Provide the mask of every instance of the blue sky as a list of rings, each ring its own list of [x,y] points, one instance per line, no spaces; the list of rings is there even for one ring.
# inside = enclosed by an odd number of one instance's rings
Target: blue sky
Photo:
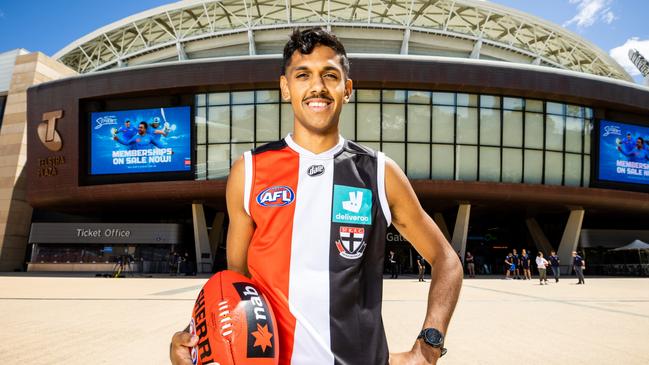
[[[78,0],[38,1],[0,0],[0,52],[18,48],[24,48],[31,51],[39,51],[51,55],[75,40],[101,27],[130,15],[158,6],[174,2],[162,0],[144,0],[128,1],[124,0],[84,1]],[[641,78],[626,56],[628,47],[636,48],[649,58],[649,29],[646,16],[649,10],[649,2],[642,0],[493,0],[492,2],[519,10],[563,26],[590,41],[611,55],[640,83]]]

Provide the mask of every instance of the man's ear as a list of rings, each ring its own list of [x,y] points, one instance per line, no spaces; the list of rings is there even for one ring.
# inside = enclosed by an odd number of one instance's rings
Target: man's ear
[[[353,82],[351,79],[347,79],[345,82],[345,91],[343,101],[344,103],[348,103],[352,96],[353,90]]]
[[[281,96],[284,101],[290,101],[290,91],[288,85],[288,81],[285,75],[280,76],[280,84]]]

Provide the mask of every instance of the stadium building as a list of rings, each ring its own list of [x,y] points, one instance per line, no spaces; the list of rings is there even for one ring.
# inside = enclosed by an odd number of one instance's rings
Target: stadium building
[[[484,1],[465,0],[395,1],[201,1],[179,2],[142,12],[105,26],[72,43],[51,57],[21,50],[1,54],[0,97],[4,115],[0,140],[2,161],[0,270],[110,271],[121,256],[135,257],[131,269],[146,272],[166,272],[172,251],[187,259],[183,271],[209,272],[223,268],[227,217],[224,194],[230,166],[245,151],[288,135],[292,127],[292,107],[280,99],[278,87],[282,49],[292,29],[319,26],[332,30],[342,41],[349,53],[355,90],[352,101],[342,108],[341,135],[386,153],[404,169],[426,210],[436,221],[461,257],[469,250],[476,256],[479,272],[501,273],[504,256],[513,249],[557,250],[567,271],[571,250],[585,250],[591,272],[615,273],[614,259],[607,251],[640,238],[649,241],[649,88],[634,84],[630,76],[601,49],[562,27],[521,12]],[[394,229],[386,237],[387,247],[398,252],[404,272],[413,267],[416,253]]]

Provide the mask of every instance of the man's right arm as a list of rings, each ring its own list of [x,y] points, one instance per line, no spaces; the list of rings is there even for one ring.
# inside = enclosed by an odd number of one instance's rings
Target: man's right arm
[[[245,178],[244,163],[243,159],[239,159],[232,167],[228,179],[226,190],[226,197],[229,220],[229,224],[227,238],[227,255],[228,269],[238,272],[244,275],[249,276],[247,268],[247,250],[254,231],[254,224],[251,217],[247,214],[244,208],[244,184]],[[192,365],[190,350],[198,341],[197,337],[190,335],[187,328],[183,331],[175,333],[172,339],[170,351],[170,357],[172,365]]]

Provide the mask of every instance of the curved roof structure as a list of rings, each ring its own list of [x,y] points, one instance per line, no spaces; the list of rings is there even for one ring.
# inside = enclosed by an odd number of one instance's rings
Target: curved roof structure
[[[630,81],[631,77],[603,51],[582,38],[557,25],[518,11],[484,1],[469,0],[202,0],[187,0],[159,7],[128,17],[102,28],[72,43],[55,54],[55,58],[80,73],[85,73],[119,67],[192,59],[268,54],[280,54],[291,28],[317,25],[329,28],[343,41],[348,53],[420,55],[442,56],[496,60],[547,66]]]

